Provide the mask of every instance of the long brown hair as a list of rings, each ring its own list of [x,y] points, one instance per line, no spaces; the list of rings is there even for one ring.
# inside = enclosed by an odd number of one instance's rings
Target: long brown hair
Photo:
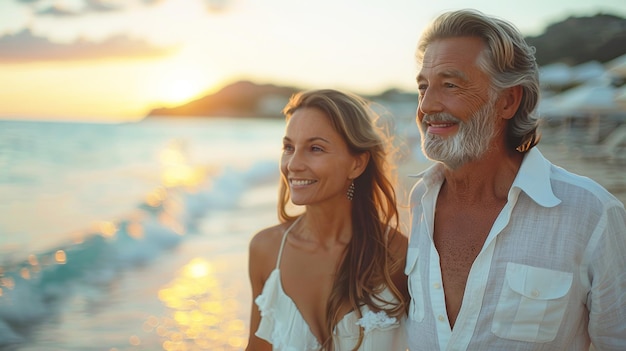
[[[401,262],[393,259],[389,246],[394,235],[400,235],[398,230],[399,222],[391,158],[393,149],[392,138],[382,125],[376,125],[381,120],[365,99],[353,94],[330,89],[300,92],[292,97],[283,111],[288,121],[295,111],[301,108],[315,108],[325,113],[336,131],[344,138],[352,154],[370,153],[369,161],[363,173],[354,180],[355,189],[352,204],[352,222],[353,234],[344,258],[339,267],[327,305],[326,331],[330,338],[324,342],[324,349],[332,349],[332,337],[334,328],[341,318],[340,307],[347,302],[361,318],[360,307],[366,305],[373,311],[385,310],[390,316],[400,317],[405,311],[405,302],[402,294],[393,283],[391,273],[399,269]],[[290,191],[286,179],[281,177],[280,194],[278,209],[281,222],[293,221],[298,216],[287,213],[290,202]],[[397,301],[382,301],[379,295],[388,286]],[[363,328],[354,350],[358,349],[363,339]]]

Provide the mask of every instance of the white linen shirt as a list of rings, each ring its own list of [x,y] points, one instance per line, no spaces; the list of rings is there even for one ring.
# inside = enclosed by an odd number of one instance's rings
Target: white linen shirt
[[[626,213],[621,202],[591,179],[573,174],[551,163],[534,147],[528,152],[508,193],[508,198],[470,270],[461,308],[452,331],[447,316],[439,257],[433,241],[433,228],[436,200],[443,181],[443,165],[437,163],[425,171],[411,191],[411,233],[405,272],[408,276],[411,299],[406,327],[410,350],[491,350],[546,351],[551,350],[587,351],[591,341],[597,350],[626,350]]]

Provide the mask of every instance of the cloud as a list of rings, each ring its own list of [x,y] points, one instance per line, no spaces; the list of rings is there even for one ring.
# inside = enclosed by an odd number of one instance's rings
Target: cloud
[[[85,0],[85,12],[111,12],[118,11],[123,9],[123,5],[121,3],[115,4],[117,3],[105,0]]]
[[[36,16],[37,15],[47,15],[59,17],[71,17],[79,15],[79,11],[73,10],[59,6],[49,6],[51,7],[44,8],[40,10],[35,11]]]
[[[216,13],[225,11],[228,7],[230,5],[231,5],[229,0],[205,0],[205,5],[206,5],[209,12]]]
[[[0,63],[24,63],[48,61],[77,61],[111,59],[154,58],[170,55],[176,51],[177,47],[156,47],[144,40],[133,38],[123,35],[117,35],[100,42],[94,42],[81,39],[69,44],[55,43],[50,41],[46,38],[33,35],[29,29],[25,29],[15,34],[0,37]]]
[[[95,13],[114,13],[123,11],[133,6],[146,7],[156,6],[168,0],[79,0],[69,3],[51,2],[48,0],[12,0],[14,1],[29,6],[34,15],[40,16],[61,17],[70,17]],[[209,13],[218,13],[226,11],[232,4],[234,0],[198,0],[204,3]],[[173,3],[179,0],[169,0]]]
[[[80,0],[73,2],[71,7],[66,4],[61,6],[59,3],[50,4],[50,1],[44,0],[14,0],[18,3],[21,3],[30,6],[34,14],[45,16],[56,16],[61,17],[74,16],[91,13],[109,13],[122,11],[136,3],[140,6],[154,6],[166,0]]]

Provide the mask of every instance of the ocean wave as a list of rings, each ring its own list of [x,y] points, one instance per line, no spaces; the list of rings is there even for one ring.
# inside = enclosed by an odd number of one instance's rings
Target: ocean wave
[[[60,245],[24,258],[6,257],[0,263],[0,347],[19,344],[25,341],[35,326],[45,320],[62,313],[62,304],[77,294],[96,294],[97,288],[111,284],[126,270],[149,264],[166,252],[176,247],[189,235],[200,234],[197,229],[199,221],[213,210],[231,208],[238,205],[240,199],[247,189],[270,182],[276,182],[278,169],[276,161],[261,160],[244,169],[230,166],[218,170],[207,168],[202,170],[202,177],[196,177],[193,184],[176,182],[159,187],[146,196],[146,200],[136,206],[136,210],[121,219],[100,222],[96,227],[88,230]]]

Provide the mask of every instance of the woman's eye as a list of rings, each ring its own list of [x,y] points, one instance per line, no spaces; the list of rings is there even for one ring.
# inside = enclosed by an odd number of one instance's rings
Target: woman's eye
[[[324,150],[321,147],[317,146],[312,146],[311,149],[313,151],[320,152]]]
[[[288,144],[284,144],[283,147],[283,151],[284,151],[288,152],[293,151],[293,146]]]

